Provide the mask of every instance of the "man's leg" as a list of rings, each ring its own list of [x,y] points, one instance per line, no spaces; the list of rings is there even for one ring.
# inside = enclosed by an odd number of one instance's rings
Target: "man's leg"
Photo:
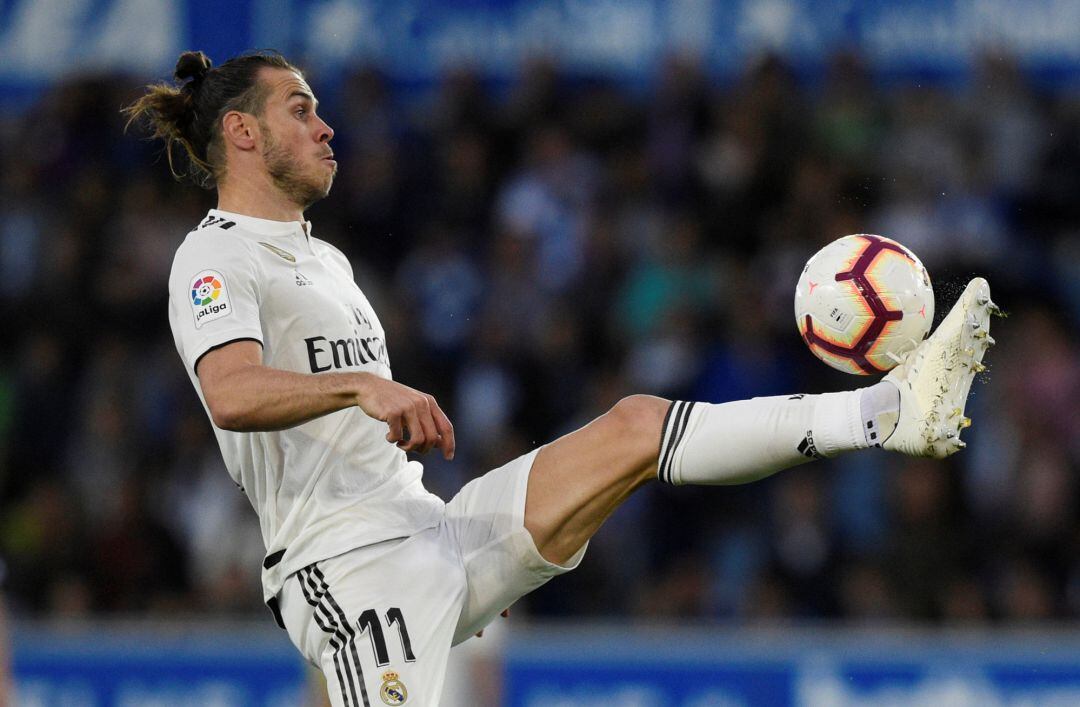
[[[659,475],[679,483],[739,483],[751,467],[758,476],[808,459],[799,448],[813,412],[860,393],[823,396],[764,399],[721,405],[675,403],[649,396],[632,396],[619,402],[611,411],[581,429],[553,443],[527,453],[469,482],[447,503],[443,527],[460,554],[467,578],[467,592],[453,637],[454,645],[468,639],[521,597],[560,574],[572,570],[582,558],[586,541],[614,509],[644,482]],[[728,434],[732,440],[721,447],[717,440]]]
[[[674,402],[651,396],[635,395],[622,399],[606,415],[540,449],[530,472],[525,510],[525,524],[544,559],[560,564],[568,560],[632,492],[652,479],[678,484],[733,484],[749,482],[827,454],[865,447],[872,443],[863,432],[862,391],[842,393],[772,397],[721,404]],[[868,400],[880,399],[883,415],[871,414],[871,424],[889,424],[890,393],[894,406],[899,394],[890,383],[866,388]]]
[[[911,455],[943,458],[963,447],[958,433],[971,422],[962,415],[970,385],[990,344],[989,315],[1001,313],[991,301],[987,281],[975,278],[937,330],[879,384],[857,391],[756,399],[716,405],[668,401],[650,396],[631,396],[619,402],[604,416],[540,449],[528,478],[524,523],[543,558],[559,565],[573,556],[609,516],[634,490],[653,478],[676,484],[729,484],[749,482],[812,459],[876,445]]]
[[[530,470],[525,506],[525,525],[542,556],[550,562],[562,565],[579,550],[613,511],[637,489],[656,476],[661,429],[666,414],[673,403],[664,399],[642,395],[628,397],[618,402],[610,411],[581,428],[541,448]]]

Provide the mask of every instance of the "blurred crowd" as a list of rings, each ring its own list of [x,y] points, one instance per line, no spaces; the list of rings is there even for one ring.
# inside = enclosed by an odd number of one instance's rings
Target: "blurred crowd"
[[[648,487],[619,510],[594,539],[582,567],[523,600],[515,615],[709,619],[957,622],[1030,621],[1080,617],[1080,413],[1080,197],[1080,95],[1034,87],[1008,57],[983,56],[962,86],[877,81],[856,55],[839,54],[820,78],[801,79],[776,57],[761,57],[732,80],[716,81],[688,58],[665,61],[648,86],[626,87],[601,77],[565,75],[549,60],[530,60],[511,83],[490,83],[466,69],[450,69],[435,87],[398,86],[369,66],[340,77],[309,76],[331,125],[341,170],[331,196],[308,211],[316,234],[343,249],[385,326],[396,379],[437,396],[456,426],[459,449],[452,464],[427,455],[425,483],[446,499],[471,478],[586,422],[632,391],[717,402],[763,395],[848,389],[871,381],[835,372],[813,358],[796,334],[792,294],[802,263],[823,244],[848,233],[877,232],[899,239],[922,257],[934,280],[939,320],[971,275],[986,275],[1011,318],[996,321],[988,372],[975,384],[967,451],[945,462],[911,460],[876,450],[807,465],[742,488]],[[52,88],[28,110],[0,117],[0,315],[6,334],[0,353],[0,556],[8,570],[5,590],[13,613],[29,617],[262,613],[259,574],[263,548],[254,511],[232,484],[168,331],[166,283],[174,249],[215,203],[213,193],[173,182],[158,146],[124,132],[120,111],[147,77],[79,76]]]

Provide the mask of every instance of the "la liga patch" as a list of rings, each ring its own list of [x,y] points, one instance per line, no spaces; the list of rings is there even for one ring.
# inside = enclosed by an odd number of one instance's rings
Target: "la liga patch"
[[[201,328],[205,323],[227,316],[232,312],[224,277],[216,271],[207,270],[200,273],[193,278],[190,290],[190,294],[196,329]]]

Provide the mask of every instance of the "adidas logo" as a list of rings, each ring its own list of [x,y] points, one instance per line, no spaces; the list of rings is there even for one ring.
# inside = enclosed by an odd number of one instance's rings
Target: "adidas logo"
[[[812,431],[808,430],[804,438],[797,447],[797,451],[807,457],[813,459],[818,459],[822,458],[818,452],[814,443],[812,435]]]
[[[237,224],[233,222],[221,217],[208,216],[200,224],[196,230],[197,230],[211,226],[218,226],[225,231]]]

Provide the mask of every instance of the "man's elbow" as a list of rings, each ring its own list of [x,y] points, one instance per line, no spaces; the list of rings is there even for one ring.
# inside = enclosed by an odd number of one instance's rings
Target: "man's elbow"
[[[237,432],[249,431],[249,422],[247,413],[241,407],[233,403],[223,400],[212,401],[208,399],[207,403],[210,411],[210,415],[214,425],[223,430]]]

